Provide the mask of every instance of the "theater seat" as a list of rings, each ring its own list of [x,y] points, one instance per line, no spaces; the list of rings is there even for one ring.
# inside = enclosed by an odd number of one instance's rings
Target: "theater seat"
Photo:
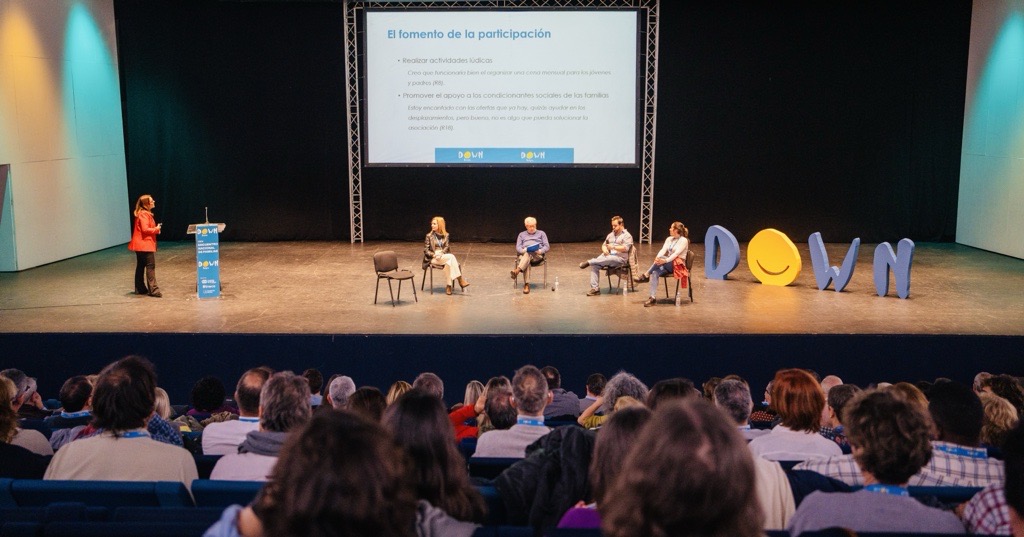
[[[125,506],[180,507],[194,505],[188,490],[181,482],[78,481],[64,480],[13,480],[10,484],[10,496],[17,506],[45,506],[59,502],[79,502],[88,506],[120,507]],[[0,483],[0,491],[4,485]]]
[[[214,480],[195,480],[192,486],[192,492],[197,507],[216,507],[223,508],[233,504],[246,505],[251,502],[262,487],[265,482]]]

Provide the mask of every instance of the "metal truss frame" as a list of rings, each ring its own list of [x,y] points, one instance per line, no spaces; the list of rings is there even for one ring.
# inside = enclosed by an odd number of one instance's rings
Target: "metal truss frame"
[[[358,20],[363,9],[388,9],[392,10],[415,9],[550,9],[573,8],[638,9],[647,24],[644,43],[645,67],[642,146],[641,151],[641,197],[639,241],[651,244],[654,201],[654,176],[657,104],[659,0],[522,0],[444,1],[436,2],[414,1],[374,1],[346,0],[345,7],[346,86],[347,97],[350,228],[351,243],[363,242],[361,113],[359,99],[360,89]]]

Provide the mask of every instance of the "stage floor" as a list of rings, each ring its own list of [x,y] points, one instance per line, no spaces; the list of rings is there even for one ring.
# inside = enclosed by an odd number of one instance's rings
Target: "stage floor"
[[[531,295],[514,288],[508,272],[514,260],[509,244],[457,243],[455,250],[471,287],[446,297],[440,271],[435,274],[435,292],[419,291],[421,242],[373,242],[358,244],[323,242],[225,243],[221,245],[222,298],[196,299],[193,243],[161,243],[157,258],[157,274],[164,297],[160,300],[131,293],[135,256],[120,246],[18,273],[0,273],[0,333],[208,333],[295,334],[597,334],[936,334],[1023,335],[1024,327],[1024,261],[955,244],[919,244],[915,252],[910,299],[897,299],[893,283],[888,297],[877,297],[872,278],[873,245],[862,245],[854,277],[844,293],[817,290],[806,244],[799,244],[804,269],[795,283],[785,288],[760,285],[746,267],[745,256],[727,281],[704,279],[704,244],[695,244],[694,302],[675,307],[659,288],[660,305],[644,309],[648,284],[637,284],[637,292],[612,295],[602,274],[602,295],[588,298],[589,273],[577,265],[600,250],[597,243],[554,244],[548,257],[547,288],[540,288],[542,270],[535,271]],[[390,303],[386,282],[382,281],[378,303],[374,305],[373,252],[394,249],[401,266],[414,270],[419,303],[406,282],[397,308]],[[840,264],[848,245],[827,245],[832,264]],[[641,265],[649,264],[659,246],[639,245]],[[557,277],[559,289],[550,290]]]

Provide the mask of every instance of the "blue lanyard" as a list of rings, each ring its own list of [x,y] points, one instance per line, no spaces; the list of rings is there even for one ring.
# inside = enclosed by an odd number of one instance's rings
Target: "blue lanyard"
[[[129,439],[145,437],[150,437],[149,433],[145,431],[135,430],[137,431],[129,431],[122,434],[119,438]]]
[[[878,484],[872,484],[864,487],[864,490],[871,492],[897,496],[909,496],[909,492],[907,488],[894,485]]]
[[[67,419],[72,419],[84,417],[87,417],[91,415],[91,411],[87,410],[82,410],[82,411],[67,413],[69,412],[61,412],[60,417]]]
[[[439,237],[435,232],[434,236],[437,247],[437,248],[441,248],[443,243],[442,242],[443,237]]]
[[[249,423],[257,423],[259,422],[259,418],[257,417],[239,417],[239,421]]]
[[[986,448],[972,448],[963,446],[933,445],[934,449],[950,454],[965,457],[977,459],[985,459],[988,457]]]
[[[517,424],[521,425],[536,426],[544,426],[544,418],[531,418],[520,416],[517,419]]]

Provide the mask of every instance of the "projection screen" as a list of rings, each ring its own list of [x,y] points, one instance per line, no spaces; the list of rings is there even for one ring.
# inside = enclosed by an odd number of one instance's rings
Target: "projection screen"
[[[638,14],[636,10],[589,11],[365,11],[364,162],[368,166],[395,165],[638,166]]]

